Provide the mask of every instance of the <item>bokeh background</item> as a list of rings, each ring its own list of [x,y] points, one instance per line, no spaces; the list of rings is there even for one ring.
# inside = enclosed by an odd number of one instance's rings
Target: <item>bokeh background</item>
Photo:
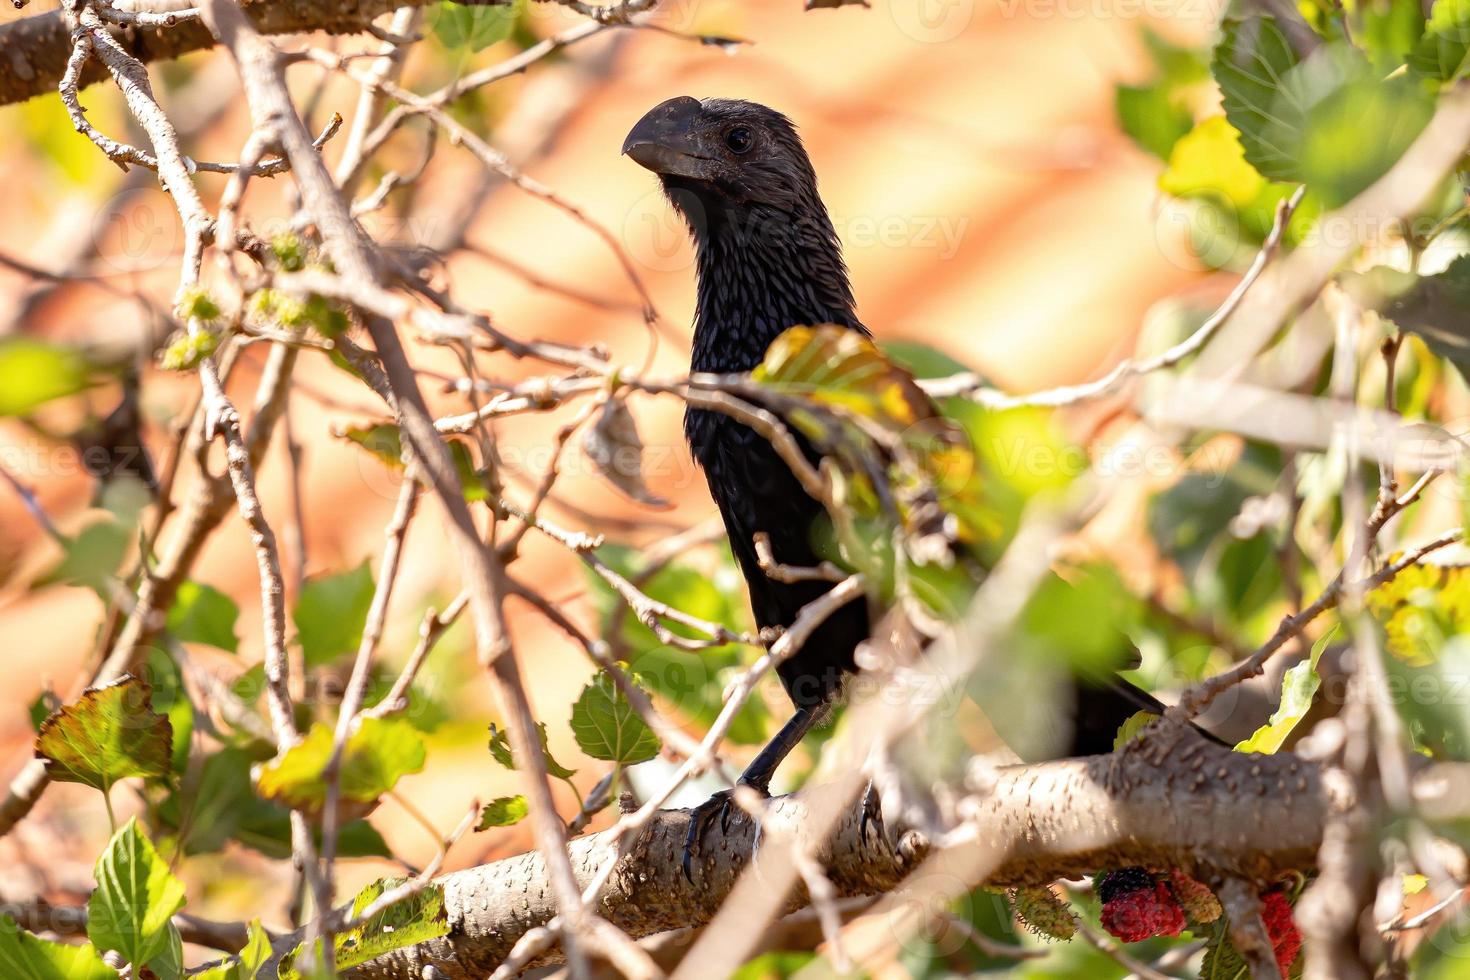
[[[662,315],[656,331],[644,326],[636,292],[609,246],[563,211],[500,181],[472,211],[485,179],[469,155],[442,144],[419,180],[364,223],[381,240],[430,249],[467,219],[469,246],[437,271],[459,298],[517,337],[604,344],[621,361],[671,376],[685,371],[694,292],[692,250],[650,175],[617,154],[625,132],[648,107],[675,95],[743,97],[781,108],[799,124],[844,244],[863,317],[882,340],[923,342],[1016,392],[1094,377],[1132,350],[1141,330],[1176,304],[1211,307],[1234,280],[1191,259],[1183,224],[1156,187],[1160,165],[1119,130],[1113,88],[1151,72],[1143,30],[1195,43],[1212,32],[1219,9],[1205,0],[874,0],[873,6],[803,12],[799,0],[673,0],[654,19],[673,30],[748,39],[750,45],[708,45],[653,31],[608,31],[462,102],[458,110],[521,167],[618,237]],[[0,264],[0,334],[21,333],[124,352],[142,366],[147,439],[158,454],[198,382],[154,369],[149,354],[173,328],[166,318],[178,274],[176,214],[148,171],[122,174],[71,128],[58,98],[50,95],[0,109],[0,253],[67,279],[48,281]],[[274,445],[261,473],[264,508],[284,540],[288,569],[315,575],[378,561],[397,478],[333,431],[383,414],[356,384],[317,355],[304,355],[293,386],[290,434],[299,446],[304,537],[297,543],[285,439]],[[46,686],[68,699],[85,683],[104,609],[87,588],[36,585],[60,554],[12,491],[0,486],[0,633],[8,674],[0,690],[0,775],[16,772],[31,754],[30,704]],[[548,512],[557,522],[642,546],[709,519],[714,509],[681,441],[679,403],[646,398],[636,402],[650,487],[671,505],[653,512],[603,484],[574,445]],[[442,832],[457,821],[471,801],[515,792],[514,778],[485,758],[484,727],[496,713],[460,627],[436,649],[424,679],[454,719],[430,735],[430,765],[399,788]],[[83,893],[108,825],[92,791],[58,785],[28,821],[0,841],[0,894]],[[46,431],[0,418],[0,457],[66,532],[92,521],[93,484],[60,434],[113,407],[118,391],[102,387],[44,417]],[[223,54],[204,52],[150,71],[193,157],[234,160],[250,124],[231,64]],[[411,647],[424,606],[454,595],[458,563],[430,505],[412,529],[382,655],[396,665]],[[222,917],[275,913],[290,882],[290,867],[238,848],[189,866],[191,911]],[[230,594],[241,605],[239,654],[200,649],[196,656],[228,678],[261,658],[256,570],[243,526],[232,516],[211,540],[193,576]],[[511,631],[540,716],[560,720],[590,674],[585,656],[539,617],[511,602]],[[513,37],[476,53],[432,40],[413,49],[404,81],[422,92],[577,22],[571,14],[538,4],[525,11]],[[531,536],[518,572],[593,626],[582,570],[568,553]],[[513,490],[541,468],[565,412],[516,418],[498,429]],[[351,116],[356,88],[300,65],[288,77],[314,131],[335,111]],[[435,840],[392,800],[372,818],[396,853],[420,866],[434,853]],[[245,213],[265,230],[292,212],[288,178],[255,184]],[[82,100],[102,131],[138,140],[114,87],[95,85]],[[467,840],[450,855],[452,868],[526,848],[530,837],[519,829]],[[463,403],[437,383],[463,373],[444,350],[413,347],[433,400],[447,412]],[[1140,492],[1119,495],[1088,533],[1123,540],[1140,527]],[[406,172],[423,158],[423,129],[408,126],[384,157]],[[247,348],[230,389],[248,403],[265,351]],[[1088,440],[1129,422],[1109,409],[1070,420]],[[496,356],[481,364],[487,377],[508,382],[545,368]],[[565,725],[551,724],[551,749],[569,766],[584,763]],[[343,869],[344,889],[395,868],[369,859]],[[207,200],[218,196],[224,178],[200,175]],[[311,42],[355,50],[360,40],[314,38]],[[1137,554],[1134,574],[1148,575],[1148,554]]]

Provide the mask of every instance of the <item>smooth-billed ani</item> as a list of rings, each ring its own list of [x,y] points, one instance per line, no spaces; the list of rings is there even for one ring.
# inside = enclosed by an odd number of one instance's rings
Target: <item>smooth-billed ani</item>
[[[691,369],[696,372],[746,372],[758,366],[776,336],[795,325],[837,324],[868,334],[858,316],[838,237],[818,192],[815,171],[790,119],[751,101],[673,98],[650,110],[628,134],[622,152],[658,175],[669,200],[686,221],[696,245],[698,289]],[[757,533],[769,536],[775,561],[797,567],[819,563],[811,532],[822,511],[765,438],[725,413],[689,407],[685,419],[685,433],[726,526],[732,548],[747,581],[754,615],[760,627],[788,627],[802,608],[832,587],[827,581],[780,582],[761,569],[753,541]],[[777,671],[797,712],[743,773],[740,781],[766,794],[775,769],[831,704],[845,677],[855,670],[855,650],[871,631],[867,605],[858,599],[835,611]],[[1136,711],[1163,709],[1151,695],[1118,678],[1078,683],[1069,755],[1111,751],[1118,726]],[[709,820],[728,806],[728,795],[720,794],[701,807],[692,824],[684,869]]]

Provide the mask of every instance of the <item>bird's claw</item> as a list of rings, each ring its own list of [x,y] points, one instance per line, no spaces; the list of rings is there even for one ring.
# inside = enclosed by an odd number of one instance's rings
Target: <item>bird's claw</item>
[[[718,817],[721,834],[729,834],[732,815],[740,809],[734,800],[735,788],[717,791],[707,800],[693,808],[682,856],[682,870],[687,880],[693,885],[693,863],[695,855],[700,851],[704,835]],[[741,782],[741,786],[754,790],[764,796],[769,796],[767,791],[751,783]],[[757,822],[757,841],[759,838],[759,823]]]
[[[887,840],[887,832],[882,812],[881,800],[874,783],[870,781],[865,788],[862,799],[862,812],[860,824],[860,840],[865,847],[868,839],[868,830],[871,823],[875,833],[875,839]]]

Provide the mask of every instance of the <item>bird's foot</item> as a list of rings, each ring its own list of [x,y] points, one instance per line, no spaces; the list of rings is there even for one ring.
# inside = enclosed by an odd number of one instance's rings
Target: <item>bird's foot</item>
[[[722,834],[728,833],[731,819],[741,809],[734,797],[739,789],[753,790],[763,798],[769,798],[769,792],[767,788],[742,779],[736,787],[719,791],[693,809],[682,857],[682,869],[687,880],[693,884],[693,860],[701,849],[704,835],[718,819]],[[759,822],[757,822],[757,841],[759,837]]]
[[[873,828],[876,840],[887,840],[887,830],[883,819],[881,799],[874,783],[870,781],[865,788],[862,799],[862,813],[860,825],[860,839],[863,845],[867,845],[869,826]]]

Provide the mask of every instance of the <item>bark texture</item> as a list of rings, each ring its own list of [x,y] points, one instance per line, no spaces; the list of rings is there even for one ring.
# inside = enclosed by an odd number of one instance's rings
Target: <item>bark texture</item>
[[[48,12],[0,26],[0,105],[23,101],[37,95],[56,92],[71,51],[71,38],[59,12]],[[244,9],[259,31],[271,35],[322,31],[335,34],[362,33],[372,20],[401,6],[426,6],[433,0],[241,0]],[[169,59],[214,46],[216,41],[202,21],[192,20],[164,28],[114,28],[115,35],[126,50],[143,63]],[[95,60],[82,72],[82,85],[89,85],[106,77],[106,70]],[[508,0],[477,0],[486,5],[494,5]]]
[[[961,867],[983,868],[980,883],[994,887],[1043,882],[1123,865],[1183,868],[1207,878],[1241,877],[1263,882],[1286,870],[1312,866],[1328,813],[1349,802],[1329,798],[1318,766],[1289,755],[1261,756],[1232,753],[1182,733],[1161,732],[1114,755],[1002,769],[991,786],[978,788],[959,842],[948,845],[942,859],[918,832],[897,830],[897,847],[870,831],[865,843],[860,832],[861,807],[855,802],[844,814],[833,837],[819,851],[839,896],[865,896],[892,891],[930,856],[935,872]],[[417,978],[429,964],[454,980],[487,976],[528,930],[546,924],[557,912],[541,855],[531,852],[442,877],[452,931],[445,937],[399,951],[344,974],[354,978]],[[755,829],[749,819],[735,819],[727,832],[712,826],[691,884],[679,868],[690,811],[662,811],[621,859],[597,911],[635,938],[708,922],[718,912],[750,858]],[[810,792],[771,800],[762,841],[801,834]],[[611,836],[606,832],[572,840],[569,851],[578,881],[584,887],[611,856]],[[800,890],[787,897],[788,912],[808,903]]]

